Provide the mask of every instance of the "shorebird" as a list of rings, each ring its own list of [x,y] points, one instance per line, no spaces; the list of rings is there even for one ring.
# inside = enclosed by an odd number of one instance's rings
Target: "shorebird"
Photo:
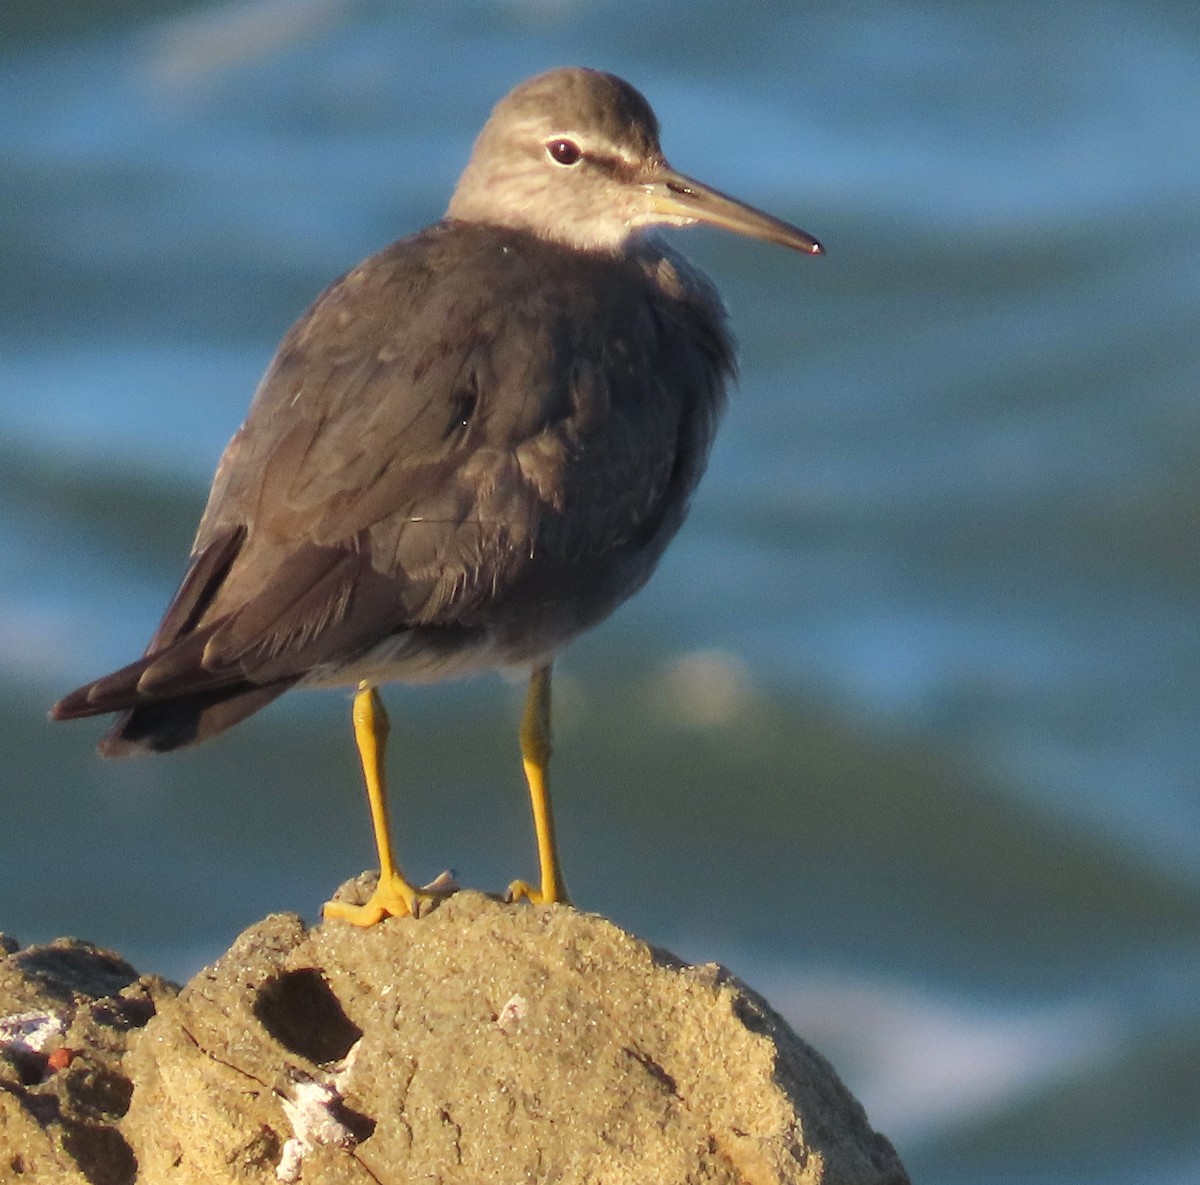
[[[657,229],[703,223],[815,255],[823,248],[810,234],[674,171],[661,152],[658,120],[639,90],[609,73],[565,67],[531,78],[500,100],[482,130],[442,220],[380,251],[331,284],[286,334],[218,467],[181,585],[140,660],[66,695],[51,711],[55,720],[120,712],[99,750],[106,756],[173,749],[213,738],[295,686],[354,686],[353,721],[379,857],[379,884],[366,904],[328,903],[324,914],[367,926],[388,915],[418,915],[442,890],[410,884],[392,853],[385,769],[387,717],[376,688],[389,681],[426,682],[492,668],[527,668],[530,677],[519,736],[537,836],[540,881],[511,883],[508,899],[566,902],[548,784],[552,662],[572,638],[595,625],[644,584],[683,521],[706,462],[736,363],[725,310],[711,281],[662,240]]]

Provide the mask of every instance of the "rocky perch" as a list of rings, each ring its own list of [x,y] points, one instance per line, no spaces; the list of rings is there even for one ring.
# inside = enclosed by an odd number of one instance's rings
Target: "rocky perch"
[[[799,1039],[762,999],[717,965],[689,966],[594,916],[564,907],[509,906],[474,892],[459,892],[419,921],[391,919],[366,931],[336,921],[309,929],[294,915],[273,915],[244,932],[223,957],[180,990],[157,977],[141,976],[119,957],[72,939],[19,951],[8,941],[0,958],[0,1182],[179,1185],[290,1181],[341,1183],[602,1183],[606,1185],[767,1185],[778,1182],[837,1185],[901,1185],[909,1180],[889,1142],[876,1132],[827,1062]]]

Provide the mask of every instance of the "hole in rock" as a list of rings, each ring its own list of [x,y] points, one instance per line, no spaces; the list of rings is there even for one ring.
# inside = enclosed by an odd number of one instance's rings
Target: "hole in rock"
[[[321,972],[314,967],[283,973],[265,985],[254,1005],[255,1014],[271,1036],[290,1051],[318,1064],[342,1060],[363,1033],[349,1018]]]
[[[63,1137],[64,1150],[73,1158],[83,1177],[92,1185],[134,1185],[137,1174],[137,1162],[129,1145],[115,1128],[94,1124],[79,1123],[66,1126]]]
[[[96,1116],[122,1117],[128,1112],[134,1085],[129,1078],[110,1069],[85,1065],[80,1070],[68,1072],[63,1078],[65,1094],[77,1111],[89,1113]]]

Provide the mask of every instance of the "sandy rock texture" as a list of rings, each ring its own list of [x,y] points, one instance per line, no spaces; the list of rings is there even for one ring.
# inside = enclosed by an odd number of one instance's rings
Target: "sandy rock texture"
[[[131,1088],[106,1114],[131,1162],[109,1175],[6,1177],[0,1157],[0,1179],[194,1185],[287,1181],[342,1183],[604,1183],[900,1185],[908,1180],[889,1142],[876,1133],[828,1064],[797,1037],[763,1000],[717,965],[690,967],[595,916],[564,907],[506,906],[478,893],[459,892],[422,919],[390,919],[366,931],[336,921],[308,930],[295,915],[273,915],[243,933],[225,956],[177,994],[133,977],[117,991],[146,1000],[154,1016],[121,1034],[118,1074]]]
[[[133,1095],[133,1084],[124,1067],[130,1039],[153,1017],[159,1004],[172,998],[178,989],[158,977],[142,976],[117,955],[72,939],[18,951],[16,943],[0,935],[0,1182],[39,1185],[126,1185],[136,1180],[136,1155],[119,1128]]]

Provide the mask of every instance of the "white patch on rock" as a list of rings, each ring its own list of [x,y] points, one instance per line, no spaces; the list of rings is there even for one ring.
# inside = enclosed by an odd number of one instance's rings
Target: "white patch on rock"
[[[528,1007],[526,999],[519,994],[514,994],[501,1008],[495,1021],[496,1026],[505,1034],[509,1034],[515,1030],[525,1015]]]
[[[296,1081],[291,1088],[291,1097],[280,1095],[280,1102],[294,1135],[284,1143],[276,1170],[276,1179],[292,1185],[301,1179],[304,1155],[318,1146],[331,1145],[350,1151],[356,1144],[355,1135],[335,1115],[334,1110],[343,1100],[342,1090],[351,1071],[359,1043],[355,1043],[328,1084],[308,1076]]]
[[[12,1050],[19,1053],[42,1053],[49,1043],[64,1032],[65,1026],[63,1018],[56,1013],[41,1011],[32,1011],[0,1017],[0,1048]]]

